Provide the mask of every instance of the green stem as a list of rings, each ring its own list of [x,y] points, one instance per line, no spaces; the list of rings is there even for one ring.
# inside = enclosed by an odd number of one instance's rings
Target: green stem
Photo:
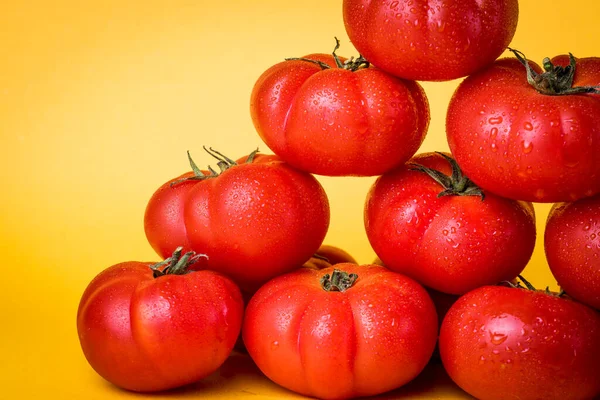
[[[190,251],[182,255],[183,247],[177,247],[170,257],[158,263],[149,266],[153,272],[153,277],[156,278],[167,275],[183,275],[190,272],[189,267],[199,260],[201,258],[208,258],[207,254],[197,254],[192,251]]]
[[[203,146],[203,149],[211,156],[217,160],[218,172],[209,165],[207,169],[209,173],[205,174],[197,165],[192,158],[190,152],[187,151],[188,160],[194,175],[190,177],[185,178],[171,182],[170,187],[186,181],[196,180],[200,181],[217,177],[231,167],[238,165],[237,162],[210,147]],[[249,154],[246,163],[252,163],[254,160],[258,151],[258,148]]]
[[[480,196],[483,202],[485,195],[481,188],[480,188],[467,177],[462,172],[457,162],[452,158],[441,152],[436,153],[446,159],[451,166],[452,170],[451,177],[435,169],[429,168],[417,163],[409,163],[409,170],[421,172],[426,174],[439,184],[444,190],[438,194],[438,198],[440,197],[453,195],[464,196]]]
[[[325,291],[336,291],[343,292],[349,289],[355,283],[358,278],[358,275],[353,273],[349,274],[346,272],[340,270],[334,269],[331,275],[329,274],[324,275],[320,280],[321,286]]]
[[[531,68],[527,59],[523,53],[512,48],[508,48],[515,56],[526,68],[527,82],[539,92],[546,95],[564,95],[593,93],[597,94],[600,93],[600,86],[573,86],[576,66],[576,58],[569,52],[570,64],[564,67],[554,65],[548,57],[543,59],[543,63],[544,73],[538,73]]]
[[[336,53],[340,46],[340,42],[338,38],[334,37],[336,44],[332,53],[337,68],[342,69],[348,70],[354,72],[360,69],[369,68],[371,64],[361,55],[357,58],[351,57],[343,63]],[[320,66],[322,70],[331,69],[329,65],[321,61],[307,58],[285,58],[285,61],[301,61],[310,62]]]

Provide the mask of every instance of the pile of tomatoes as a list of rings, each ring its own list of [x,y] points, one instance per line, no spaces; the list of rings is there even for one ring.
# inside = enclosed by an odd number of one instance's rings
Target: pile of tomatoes
[[[146,237],[163,262],[122,262],[103,271],[88,286],[79,305],[77,324],[82,349],[91,366],[104,378],[123,389],[145,392],[165,390],[198,381],[218,369],[234,349],[247,352],[267,378],[297,393],[322,398],[349,398],[374,395],[400,387],[418,376],[437,350],[448,375],[467,393],[482,399],[592,399],[600,393],[600,115],[600,59],[565,55],[543,61],[542,68],[511,48],[514,57],[496,60],[509,44],[517,28],[518,0],[476,2],[411,0],[381,1],[343,0],[343,14],[347,33],[361,56],[348,59],[337,55],[338,41],[332,54],[313,54],[285,60],[267,69],[258,79],[251,94],[251,116],[257,132],[275,155],[253,152],[235,160],[211,148],[204,148],[217,165],[202,171],[188,153],[191,170],[159,187],[147,204],[144,222]],[[364,219],[368,239],[379,259],[361,266],[346,251],[322,244],[330,225],[329,203],[325,191],[313,174],[335,176],[379,176],[366,196]],[[417,81],[444,81],[463,77],[447,109],[447,137],[451,153],[417,153],[425,137],[430,119],[426,94]],[[533,202],[555,203],[546,222],[545,247],[548,263],[563,291],[536,290],[520,275],[532,255],[537,235]]]

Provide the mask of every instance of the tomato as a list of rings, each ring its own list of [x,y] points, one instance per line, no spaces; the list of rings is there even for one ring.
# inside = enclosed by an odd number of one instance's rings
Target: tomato
[[[484,400],[537,399],[551,400],[568,399],[591,399],[600,393],[600,314],[577,302],[540,291],[498,286],[484,286],[465,294],[451,307],[442,324],[439,345],[443,365],[451,378],[463,389],[474,397]]]
[[[591,87],[600,84],[600,58],[586,58],[569,60],[569,56],[559,56],[546,62],[544,71],[536,64],[527,61],[521,53],[514,51],[519,59],[501,59],[486,69],[468,77],[457,88],[450,102],[447,114],[447,136],[451,151],[467,176],[484,189],[508,198],[539,202],[568,202],[600,192],[600,126],[597,122],[600,118],[600,90]],[[528,84],[528,75],[532,83]]]
[[[249,354],[264,374],[274,382],[295,392],[324,399],[368,396],[389,391],[410,381],[422,371],[432,354],[437,339],[437,318],[434,306],[425,289],[411,279],[376,265],[359,266],[348,262],[321,270],[303,268],[291,273],[275,278],[260,288],[247,306],[242,332]]]
[[[547,221],[544,240],[546,257],[552,273],[563,290],[575,299],[600,310],[600,195],[582,199],[572,203],[557,203],[551,208]]]
[[[253,154],[236,161],[230,160],[212,150],[208,152],[219,159],[220,173],[201,171],[192,162],[194,171],[165,183],[153,194],[147,206],[144,220],[146,236],[157,253],[164,257],[180,243],[184,248],[207,254],[208,258],[201,267],[221,272],[231,277],[245,291],[252,292],[272,277],[299,267],[317,251],[325,236],[329,225],[329,204],[324,189],[312,175],[294,169],[274,155]]]
[[[477,287],[515,278],[525,267],[534,249],[536,236],[534,211],[532,204],[505,199],[479,189],[462,173],[454,160],[443,153],[425,153],[415,157],[406,165],[379,177],[372,186],[366,200],[364,217],[367,236],[374,250],[386,267],[409,276],[428,287],[449,294],[463,294]]]
[[[476,1],[450,0],[406,0],[394,1],[372,0],[343,0],[343,16],[347,34],[358,51],[374,65],[396,76],[412,80],[441,81],[459,78],[471,74],[494,61],[507,47],[515,34],[518,18],[518,0]]]
[[[95,277],[83,293],[77,315],[77,328],[83,353],[94,370],[104,378],[119,387],[134,391],[145,392],[165,390],[198,381],[218,369],[230,354],[240,331],[244,306],[239,288],[227,277],[212,271],[198,271],[188,272],[188,263],[194,260],[187,254],[180,258],[177,251],[173,257],[166,259],[168,271],[150,263],[133,261],[117,264],[108,268]]]
[[[322,245],[311,259],[304,264],[303,267],[317,269],[321,269],[341,263],[350,263],[357,264],[356,260],[346,251],[338,247],[330,245]]]
[[[311,54],[299,59],[292,59],[276,64],[263,73],[255,83],[251,96],[251,114],[254,125],[260,136],[271,150],[293,166],[312,173],[330,176],[369,176],[378,175],[408,160],[418,149],[424,139],[430,120],[429,107],[424,90],[415,82],[395,78],[359,59],[350,61],[337,56],[333,55]]]

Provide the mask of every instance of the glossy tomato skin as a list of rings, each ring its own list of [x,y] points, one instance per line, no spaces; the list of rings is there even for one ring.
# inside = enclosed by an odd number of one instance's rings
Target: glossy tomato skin
[[[186,181],[184,180],[195,175],[193,172],[188,172],[163,184],[152,196],[146,208],[144,218],[144,229],[149,242],[158,255],[165,259],[171,255],[176,248],[183,247],[183,253],[187,252],[191,250],[183,217],[183,212],[188,192],[197,182],[192,180]]]
[[[418,150],[426,134],[430,118],[428,101],[422,88],[416,82],[402,80],[391,76],[376,68],[364,68],[353,71],[336,67],[333,56],[321,54],[311,54],[303,58],[321,61],[332,67],[324,70],[314,63],[299,60],[285,61],[271,67],[258,78],[251,95],[251,115],[256,129],[267,146],[287,162],[299,169],[320,175],[335,176],[369,176],[378,175],[406,161]]]
[[[486,69],[468,77],[457,88],[450,102],[446,120],[447,136],[451,152],[467,175],[478,185],[486,190],[508,198],[538,202],[568,202],[600,192],[600,126],[597,122],[600,117],[600,94],[586,94],[553,96],[541,94],[527,83],[525,67],[515,59],[501,59]],[[582,58],[577,61],[574,86],[592,86],[600,84],[600,58]],[[551,60],[556,65],[568,66],[568,56],[562,55]],[[530,61],[531,67],[540,72],[540,67]]]
[[[434,306],[425,289],[411,279],[378,266],[371,265],[363,266],[342,263],[335,266],[336,269],[358,274],[356,284],[343,292],[327,292],[320,285],[320,279],[326,274],[332,274],[334,267],[318,270],[304,268],[271,280],[256,293],[247,307],[243,327],[243,338],[250,355],[264,374],[278,384],[301,394],[327,399],[367,396],[389,391],[406,383],[418,375],[431,357],[437,338],[437,318]]]
[[[524,268],[531,256],[535,245],[536,231],[533,206],[529,203],[508,200],[486,192],[484,201],[480,196],[457,196],[453,195],[438,197],[443,188],[425,173],[410,170],[410,163],[416,163],[451,175],[450,165],[441,155],[433,153],[423,153],[412,158],[408,164],[378,178],[369,191],[365,206],[365,225],[367,236],[373,248],[387,268],[407,275],[428,287],[444,293],[460,295],[477,287],[515,278]]]
[[[437,0],[403,0],[390,2],[381,0],[343,0],[343,15],[346,30],[351,41],[358,51],[374,65],[396,76],[411,80],[440,81],[455,79],[469,75],[491,63],[502,54],[511,41],[515,33],[518,19],[518,0],[477,1],[449,0],[441,2]]]
[[[244,305],[239,288],[227,277],[213,271],[197,271],[182,275],[170,275],[154,278],[149,263],[137,262],[125,262],[111,267],[99,274],[87,287],[80,302],[77,317],[77,327],[81,346],[86,358],[95,371],[108,381],[124,389],[141,392],[150,392],[170,389],[198,381],[218,369],[229,355],[240,332]]]
[[[550,268],[560,287],[573,298],[600,311],[600,195],[582,199],[572,203],[557,203],[552,207],[548,216],[545,232],[545,253]]]
[[[590,308],[571,300],[544,293],[524,289],[485,285],[464,295],[451,307],[442,324],[439,344],[442,361],[450,377],[464,390],[473,396],[482,400],[577,399],[592,399],[600,393],[600,341],[600,314]]]
[[[200,263],[201,267],[219,271],[229,276],[245,291],[252,292],[272,277],[299,267],[316,252],[323,241],[329,225],[329,204],[324,189],[312,175],[294,169],[276,156],[257,154],[252,163],[246,163],[246,158],[238,159],[238,165],[229,168],[217,177],[199,181],[188,181],[171,186],[168,182],[154,194],[147,206],[145,220],[146,234],[152,246],[163,258],[177,247],[174,237],[180,241],[184,238],[190,249],[207,255],[208,259]],[[172,227],[167,229],[171,237],[160,233],[162,226]],[[172,191],[170,196],[164,196],[165,192]]]

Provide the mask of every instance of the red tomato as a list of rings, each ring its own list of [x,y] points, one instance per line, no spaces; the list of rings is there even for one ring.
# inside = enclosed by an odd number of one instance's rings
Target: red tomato
[[[497,286],[486,286],[474,290],[461,297],[451,308],[444,319],[440,333],[439,346],[443,364],[450,377],[463,389],[474,397],[484,400],[573,399],[591,399],[600,393],[600,314],[577,302],[538,291]]]
[[[240,291],[232,281],[224,276],[212,271],[195,271],[187,273],[186,256],[180,258],[176,255],[164,275],[159,272],[155,273],[151,263],[130,261],[112,266],[100,273],[89,285],[82,296],[77,315],[77,327],[80,341],[85,357],[96,372],[115,385],[130,390],[144,392],[165,390],[198,381],[218,369],[229,355],[240,332],[244,307]]]
[[[589,198],[582,199],[572,203],[559,203],[554,205],[550,211],[545,230],[545,251],[548,263],[552,273],[563,290],[575,299],[600,310],[600,195]]]
[[[600,111],[600,98],[590,86],[600,85],[600,58],[582,58],[570,65],[569,57],[562,55],[545,64],[545,72],[540,74],[541,68],[532,62],[529,76],[534,85],[529,84],[527,68],[517,59],[501,59],[490,67],[467,78],[459,85],[450,102],[447,114],[447,136],[452,153],[467,176],[484,189],[512,199],[540,202],[558,202],[571,201],[600,192]],[[516,51],[521,62],[526,63],[522,55]],[[587,87],[587,89],[573,89],[573,87]]]
[[[182,175],[186,177],[192,176],[192,180],[180,181],[181,177],[167,182],[154,193],[147,206],[144,221],[147,238],[158,254],[164,257],[180,243],[197,252],[207,254],[208,258],[200,267],[219,271],[229,276],[246,291],[251,292],[272,277],[299,267],[316,252],[323,241],[329,225],[329,205],[324,189],[312,175],[294,169],[273,155],[256,155],[247,162],[247,157],[234,161],[224,158],[212,150],[211,155],[218,157],[224,171],[211,177],[201,179],[207,172],[199,171],[194,164],[195,172]]]
[[[410,381],[422,371],[432,354],[437,339],[437,318],[434,306],[425,289],[411,279],[378,266],[371,265],[363,266],[346,263],[321,270],[304,268],[271,280],[256,293],[247,307],[242,330],[244,341],[250,355],[264,374],[279,385],[302,394],[327,399],[375,395],[394,389]]]
[[[486,192],[483,200],[481,191],[462,175],[454,160],[443,154],[426,153],[416,156],[406,165],[379,177],[370,189],[365,206],[365,225],[368,238],[373,248],[386,267],[409,276],[428,287],[448,294],[462,294],[477,287],[515,278],[525,267],[534,249],[536,234],[534,211],[531,204],[509,200]],[[440,183],[421,170],[414,170],[418,165],[437,171]]]
[[[372,0],[343,0],[343,14],[346,31],[350,39],[358,51],[376,66],[398,77],[415,80],[438,81],[455,79],[471,74],[494,61],[506,48],[515,34],[518,17],[518,0],[476,1],[452,0],[404,0],[396,1]]]
[[[347,175],[366,176],[378,175],[408,160],[419,148],[425,136],[430,119],[428,103],[423,89],[415,82],[402,80],[391,76],[358,60],[349,62],[345,59],[323,54],[312,54],[299,59],[288,60],[272,66],[260,76],[253,89],[251,97],[251,115],[256,129],[267,146],[287,162],[300,169],[317,174],[331,176],[343,176]],[[336,58],[345,65],[337,66],[335,62]]]

